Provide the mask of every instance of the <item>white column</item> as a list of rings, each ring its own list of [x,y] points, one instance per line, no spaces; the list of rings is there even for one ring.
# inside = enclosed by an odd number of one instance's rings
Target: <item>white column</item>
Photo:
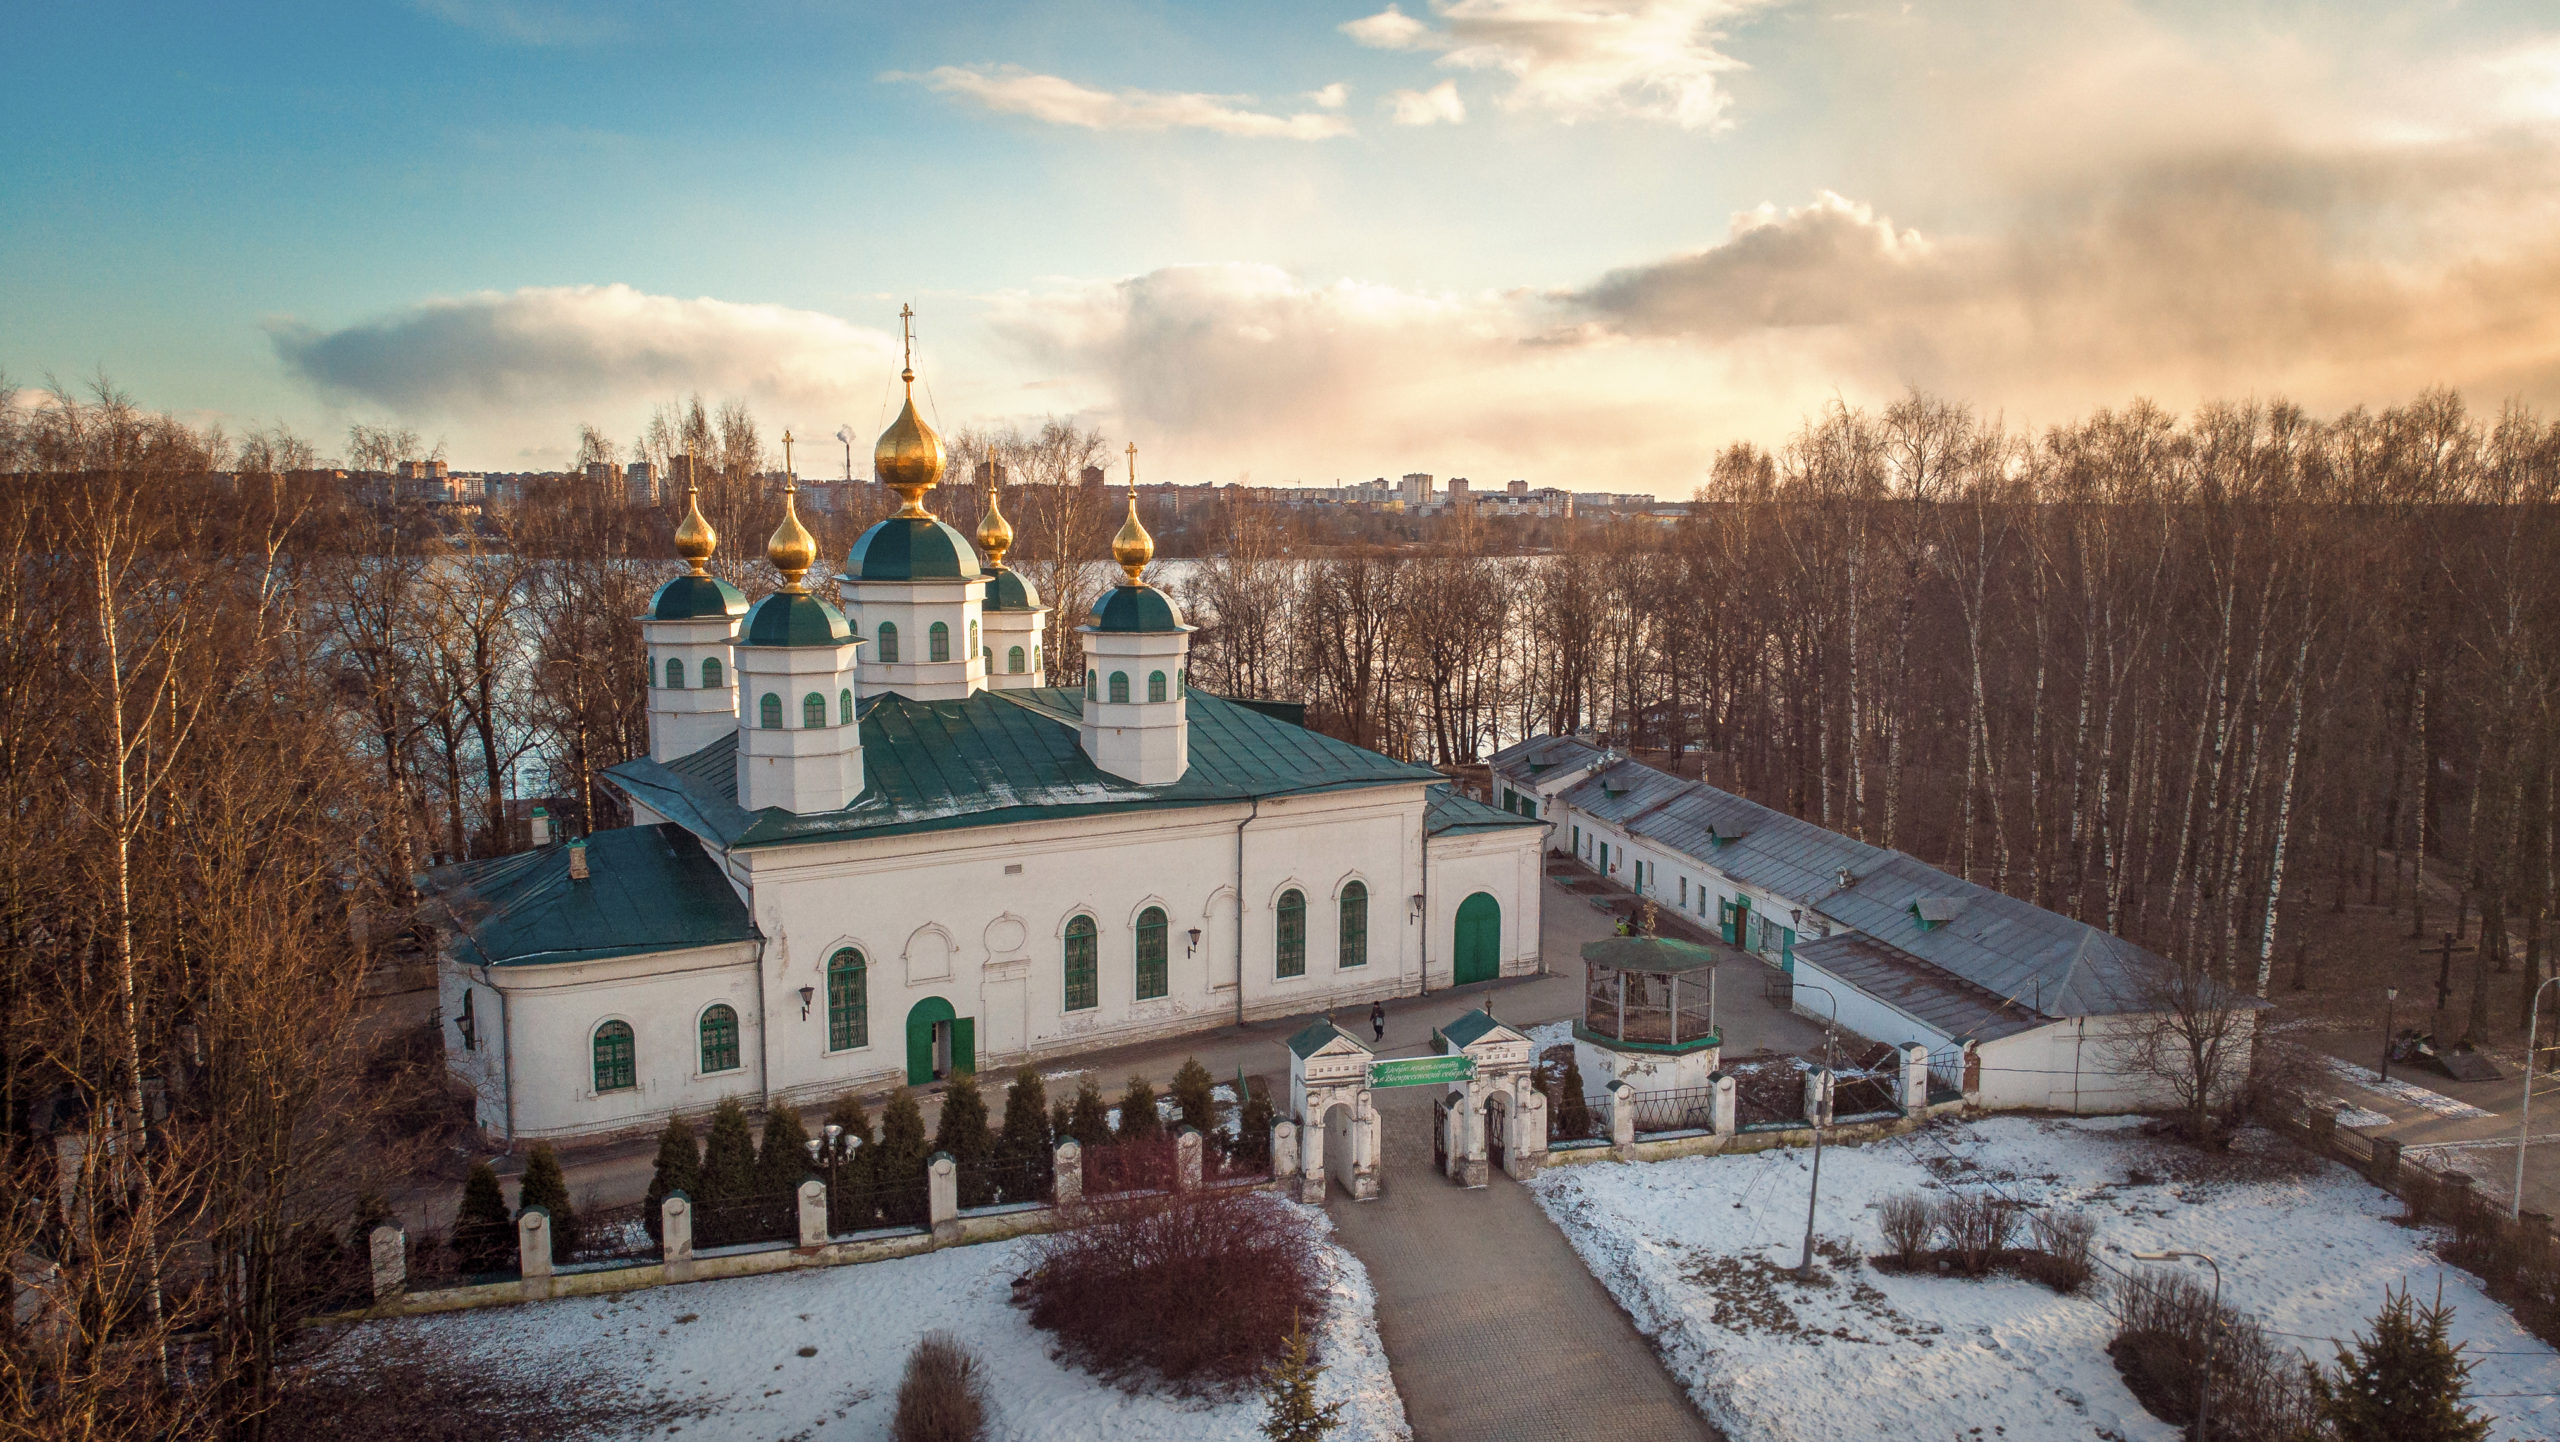
[[[798,1245],[803,1248],[823,1247],[830,1239],[829,1202],[826,1184],[812,1177],[803,1182],[797,1190]]]
[[[372,1294],[378,1301],[400,1294],[405,1290],[405,1234],[397,1224],[384,1224],[374,1228],[369,1237],[369,1254]]]

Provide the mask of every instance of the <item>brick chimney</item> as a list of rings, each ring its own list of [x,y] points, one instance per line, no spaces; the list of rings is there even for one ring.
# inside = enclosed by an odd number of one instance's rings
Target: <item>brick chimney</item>
[[[587,839],[578,838],[567,841],[568,873],[571,879],[581,881],[590,879],[591,874],[588,859]]]

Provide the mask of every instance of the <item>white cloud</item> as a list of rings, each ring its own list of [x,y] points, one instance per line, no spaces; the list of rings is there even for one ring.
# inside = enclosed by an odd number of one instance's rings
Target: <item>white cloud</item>
[[[1334,82],[1307,94],[1306,99],[1323,109],[1340,110],[1348,101],[1349,87],[1344,82]]]
[[[1610,115],[1662,121],[1690,129],[1724,129],[1730,102],[1722,77],[1745,66],[1719,49],[1721,23],[1754,8],[1757,0],[1431,0],[1437,30],[1394,7],[1340,27],[1356,42],[1377,48],[1437,51],[1440,65],[1508,74],[1514,82],[1500,102],[1508,109],[1548,114],[1567,123]]]
[[[1014,66],[984,67],[942,66],[920,76],[890,73],[883,79],[916,80],[937,91],[969,98],[998,113],[1019,115],[1048,124],[1097,130],[1156,131],[1190,128],[1243,137],[1317,140],[1352,134],[1351,123],[1337,115],[1309,111],[1283,115],[1242,108],[1242,97],[1138,90],[1102,91],[1061,77],[1030,72]]]
[[[524,288],[432,300],[371,320],[325,332],[295,321],[270,322],[269,336],[288,369],[334,399],[365,402],[401,416],[499,416],[612,405],[693,391],[750,397],[768,405],[809,408],[871,395],[884,371],[894,371],[899,350],[895,337],[824,314],[772,305],[661,296],[613,285]]]
[[[1457,125],[1465,120],[1465,107],[1453,81],[1444,81],[1427,91],[1398,90],[1389,98],[1395,122],[1402,125],[1425,126],[1444,122]]]

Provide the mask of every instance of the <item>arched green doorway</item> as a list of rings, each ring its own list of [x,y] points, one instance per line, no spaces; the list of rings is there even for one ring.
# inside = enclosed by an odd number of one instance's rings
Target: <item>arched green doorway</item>
[[[1493,979],[1498,975],[1501,938],[1501,916],[1499,903],[1490,893],[1478,892],[1466,897],[1456,912],[1454,946],[1454,984],[1462,984]]]
[[[906,1021],[907,1070],[910,1085],[924,1085],[961,1072],[974,1072],[974,1018],[958,1018],[951,1003],[940,997],[926,997],[913,1006]]]

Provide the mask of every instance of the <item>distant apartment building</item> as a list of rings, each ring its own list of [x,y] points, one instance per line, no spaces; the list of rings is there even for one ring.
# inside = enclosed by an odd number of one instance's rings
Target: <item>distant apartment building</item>
[[[597,491],[605,491],[619,487],[624,483],[624,472],[620,465],[607,461],[591,461],[584,466],[585,479],[590,488]]]
[[[1434,495],[1434,477],[1427,473],[1407,473],[1401,477],[1398,494],[1408,510],[1420,510],[1432,504]]]
[[[632,462],[623,470],[627,503],[636,507],[655,507],[661,500],[654,464],[646,460]]]

